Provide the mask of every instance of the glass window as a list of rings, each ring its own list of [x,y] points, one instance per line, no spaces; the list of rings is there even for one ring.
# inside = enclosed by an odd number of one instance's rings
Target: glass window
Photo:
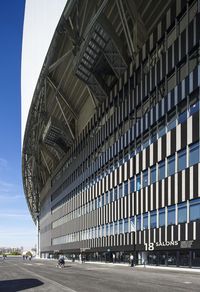
[[[156,211],[152,211],[151,213],[150,211],[150,228],[156,228],[157,226],[157,212]]]
[[[143,173],[143,187],[146,187],[148,184],[148,170],[145,170]]]
[[[189,110],[189,114],[190,116],[199,111],[199,102],[196,102],[196,103],[190,106]]]
[[[159,138],[163,136],[164,134],[165,136],[166,130],[165,122],[162,122],[159,126],[158,132],[158,136]]]
[[[110,193],[110,202],[112,202],[114,200],[113,191],[111,188]]]
[[[102,208],[104,205],[104,201],[105,203],[104,197],[104,193],[102,196]]]
[[[189,165],[191,166],[199,162],[199,142],[198,142],[196,143],[195,143],[189,146]]]
[[[136,177],[136,191],[140,190],[141,188],[141,176],[139,173]]]
[[[124,219],[124,233],[125,233],[129,232],[128,223],[128,219],[126,219],[128,218]]]
[[[128,194],[128,181],[125,181],[124,184],[124,195],[127,196]]]
[[[178,121],[179,124],[184,122],[187,118],[187,110],[179,114]]]
[[[179,112],[178,119],[178,123],[183,123],[187,118],[187,102],[188,101],[184,100],[179,104],[178,109],[178,114]]]
[[[154,143],[156,141],[157,137],[157,130],[155,126],[151,131],[150,136],[151,143]]]
[[[115,187],[114,190],[114,200],[116,201],[118,198],[118,194],[117,187]]]
[[[102,225],[102,237],[103,237],[106,235],[104,234],[105,230],[104,225]]]
[[[168,176],[169,176],[173,175],[175,172],[175,155],[174,155],[168,158],[168,168],[167,166]]]
[[[141,230],[141,215],[137,215],[136,218],[136,230]]]
[[[168,225],[176,224],[175,223],[175,205],[171,206],[169,206],[168,209]]]
[[[146,213],[144,213],[143,216],[143,229],[148,229],[148,212]]]
[[[119,233],[123,233],[123,220],[119,220]]]
[[[143,149],[147,148],[149,145],[149,137],[148,136],[144,138],[143,143]]]
[[[190,203],[190,221],[192,221],[199,220],[200,218],[200,198],[196,198],[198,199],[191,200]]]
[[[159,208],[159,227],[165,226],[165,208],[161,208],[160,210]]]
[[[115,221],[114,224],[114,234],[118,234],[118,221]]]
[[[158,179],[161,180],[165,178],[165,161],[161,161],[158,166]]]
[[[178,152],[178,171],[180,171],[186,168],[186,149],[184,149]]]
[[[168,119],[167,130],[169,131],[176,127],[176,111],[174,111],[168,115]]]
[[[114,227],[114,224],[112,223],[110,223],[110,235],[114,235],[113,231]]]
[[[156,182],[156,165],[152,167],[151,170],[151,184],[154,184],[152,183]]]
[[[178,204],[178,223],[183,223],[187,222],[187,203],[186,202]]]
[[[141,150],[141,137],[139,137],[136,142],[136,154],[140,152]]]
[[[101,198],[99,196],[97,199],[97,208],[100,208],[101,206]]]
[[[119,197],[120,199],[123,195],[123,185],[121,185],[123,184],[119,185]]]
[[[135,191],[135,187],[134,178],[133,176],[130,180],[130,191],[131,193]]]
[[[110,193],[106,192],[106,204],[109,204],[109,194]]]
[[[130,232],[135,232],[135,220],[134,216],[130,218]]]

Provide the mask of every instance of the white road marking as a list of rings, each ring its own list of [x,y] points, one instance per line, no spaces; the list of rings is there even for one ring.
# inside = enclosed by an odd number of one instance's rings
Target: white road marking
[[[191,282],[190,282],[187,281],[182,283],[186,284],[192,284],[192,282]]]

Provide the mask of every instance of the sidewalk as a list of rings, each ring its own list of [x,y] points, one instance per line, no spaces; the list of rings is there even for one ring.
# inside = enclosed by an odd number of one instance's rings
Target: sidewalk
[[[139,269],[143,268],[152,269],[166,270],[171,271],[179,271],[200,273],[200,268],[192,268],[178,267],[160,266],[142,265],[137,265],[133,268]],[[83,263],[77,260],[76,259],[75,263],[82,264],[90,264],[105,265],[114,267],[117,266],[125,267],[129,267],[131,268],[129,263],[117,263],[107,262],[89,261],[83,262]],[[37,260],[43,260],[54,261],[58,261],[55,259],[51,259],[37,258]],[[71,260],[65,259],[65,262],[69,262],[73,264],[73,263]]]

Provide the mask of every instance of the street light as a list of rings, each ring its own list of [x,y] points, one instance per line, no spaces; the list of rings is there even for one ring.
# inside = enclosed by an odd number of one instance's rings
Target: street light
[[[37,250],[36,255],[39,259],[40,257],[40,226],[39,221],[40,223],[39,218],[39,214],[40,214],[39,212],[35,212],[36,222],[37,226],[36,224],[37,232]]]

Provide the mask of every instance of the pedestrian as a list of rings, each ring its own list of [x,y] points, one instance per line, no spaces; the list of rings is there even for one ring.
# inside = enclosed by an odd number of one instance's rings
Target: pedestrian
[[[79,257],[79,262],[82,263],[82,257],[80,252]]]
[[[113,261],[113,265],[115,262],[116,256],[114,252],[112,255]]]
[[[134,257],[132,253],[130,256],[130,261],[131,267],[134,267]]]

